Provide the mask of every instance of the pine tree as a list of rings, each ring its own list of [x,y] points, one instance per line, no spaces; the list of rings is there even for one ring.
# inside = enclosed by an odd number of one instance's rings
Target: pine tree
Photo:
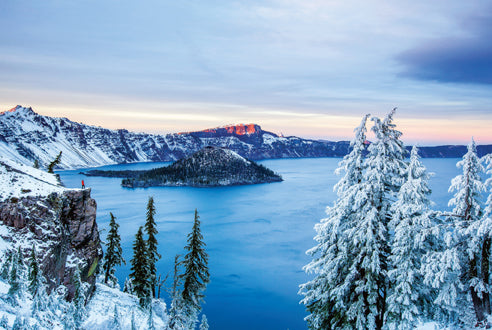
[[[167,328],[177,330],[185,329],[187,322],[187,318],[184,314],[184,305],[182,296],[179,290],[181,283],[180,279],[179,268],[181,264],[179,261],[180,254],[175,256],[174,266],[173,285],[170,293],[171,299],[171,305],[168,314],[168,321]]]
[[[80,271],[78,267],[76,267],[73,277],[73,282],[75,290],[74,295],[72,302],[73,306],[75,310],[73,316],[74,322],[78,329],[83,322],[83,320],[86,314],[85,305],[85,298],[86,300],[84,286],[81,279],[80,275]]]
[[[209,326],[207,318],[205,314],[203,314],[202,317],[200,325],[199,330],[208,330],[209,328]]]
[[[433,225],[433,212],[429,209],[431,203],[429,199],[431,191],[428,185],[429,175],[420,160],[418,154],[418,149],[414,146],[411,152],[410,162],[406,172],[406,180],[399,191],[397,200],[392,206],[392,218],[388,227],[394,232],[391,247],[391,254],[389,258],[390,268],[388,274],[391,285],[391,290],[387,302],[388,307],[387,324],[401,330],[414,329],[430,307],[433,302],[433,293],[428,286],[424,284],[423,278],[420,272],[423,260],[427,251],[431,250],[435,243],[430,235],[430,231]]]
[[[156,275],[156,267],[155,265],[157,261],[161,256],[157,251],[157,241],[156,236],[158,232],[156,228],[156,224],[154,218],[155,212],[154,201],[153,197],[149,197],[148,201],[146,217],[145,230],[148,236],[147,244],[148,262],[149,268],[152,297],[155,297]]]
[[[35,159],[33,166],[34,168],[39,169],[39,163],[38,159]]]
[[[34,296],[37,292],[40,281],[39,276],[40,276],[39,271],[39,266],[37,258],[34,243],[33,245],[30,260],[28,272],[28,279],[29,283],[28,288],[29,292]]]
[[[344,279],[350,272],[350,263],[353,252],[349,250],[347,240],[343,235],[349,229],[355,227],[356,217],[356,212],[353,207],[355,197],[361,183],[364,166],[364,157],[366,137],[366,123],[369,115],[365,115],[360,124],[355,130],[355,137],[351,144],[352,151],[340,162],[336,173],[343,176],[334,188],[338,197],[333,206],[327,209],[327,218],[321,220],[315,227],[317,234],[314,238],[319,244],[306,252],[314,258],[304,269],[308,273],[316,274],[314,279],[300,286],[300,293],[305,296],[301,301],[311,314],[305,319],[311,329],[351,328],[352,324],[348,320],[344,303],[350,292],[350,286],[342,286]]]
[[[204,297],[203,293],[209,280],[208,261],[208,256],[204,249],[205,245],[202,234],[201,234],[199,217],[196,209],[195,214],[194,223],[192,231],[188,236],[188,245],[184,248],[189,252],[185,255],[183,263],[185,271],[181,276],[183,283],[182,297],[187,310],[186,309],[186,314],[190,323],[193,324],[196,322],[196,317],[201,309],[200,305]]]
[[[149,277],[149,273],[147,247],[143,238],[143,231],[142,227],[140,227],[135,237],[135,241],[133,247],[133,257],[131,261],[131,271],[130,276],[134,288],[134,292],[139,298],[140,306],[144,307],[148,306],[149,301],[151,297]]]
[[[22,256],[20,246],[17,251],[13,254],[9,277],[8,282],[10,286],[8,293],[9,297],[12,298],[14,303],[15,303],[17,297],[22,296],[22,287],[23,267]]]
[[[123,288],[123,292],[131,294],[135,294],[134,291],[134,286],[133,288],[132,280],[130,278],[126,278],[124,284]]]
[[[485,186],[481,180],[481,174],[484,169],[476,153],[476,144],[473,140],[468,146],[468,151],[456,165],[463,169],[463,173],[454,178],[449,189],[450,192],[456,191],[454,197],[449,201],[449,205],[454,207],[452,214],[448,219],[449,229],[445,234],[446,250],[431,259],[433,273],[428,272],[426,277],[437,276],[441,281],[432,281],[433,285],[440,289],[436,302],[451,311],[458,313],[458,322],[462,325],[471,326],[468,321],[467,308],[461,308],[466,305],[474,309],[476,321],[480,324],[485,321],[486,316],[489,312],[490,304],[488,292],[489,252],[490,247],[487,233],[479,230],[483,224],[482,219],[483,211],[481,207],[481,194],[485,190]],[[468,304],[468,296],[471,296],[472,306]]]
[[[120,242],[121,240],[120,236],[118,232],[119,225],[116,223],[114,215],[110,211],[110,229],[107,238],[107,249],[103,259],[103,269],[105,273],[104,283],[108,284],[110,280],[113,286],[117,283],[117,279],[114,275],[115,271],[114,267],[123,264],[121,263],[127,264],[123,258],[122,254],[122,250]]]
[[[60,152],[56,157],[48,166],[48,173],[54,173],[54,167],[60,163],[61,161],[62,151],[60,151]]]

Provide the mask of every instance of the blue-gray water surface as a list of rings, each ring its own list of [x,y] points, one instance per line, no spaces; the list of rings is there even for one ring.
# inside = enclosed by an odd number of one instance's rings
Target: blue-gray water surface
[[[92,190],[92,196],[98,203],[97,218],[102,240],[106,239],[110,211],[115,215],[119,224],[123,250],[127,264],[116,270],[121,285],[130,272],[130,261],[132,254],[132,244],[138,228],[144,224],[148,197],[153,195],[155,202],[159,252],[162,256],[157,265],[158,272],[164,276],[170,274],[166,287],[171,287],[173,263],[175,254],[184,254],[183,248],[186,244],[186,236],[191,231],[195,208],[199,212],[206,249],[209,255],[209,265],[211,280],[207,288],[203,311],[207,316],[211,329],[219,330],[282,329],[308,329],[303,319],[307,314],[303,306],[299,304],[298,286],[311,278],[301,269],[310,259],[304,252],[313,246],[314,226],[325,214],[326,206],[331,205],[336,198],[332,188],[339,178],[334,173],[340,158],[311,158],[307,159],[289,159],[267,160],[259,162],[282,175],[284,182],[243,186],[204,188],[180,187],[161,187],[130,189],[120,187],[121,179],[115,178],[87,177],[80,174],[81,170],[58,172],[64,184],[70,188],[79,188],[82,179]],[[433,190],[432,199],[438,209],[447,209],[447,202],[451,196],[448,190],[451,178],[460,173],[456,166],[457,159],[425,159],[424,163],[434,175],[429,182]],[[169,163],[140,163],[100,167],[100,169],[146,169],[163,166]]]

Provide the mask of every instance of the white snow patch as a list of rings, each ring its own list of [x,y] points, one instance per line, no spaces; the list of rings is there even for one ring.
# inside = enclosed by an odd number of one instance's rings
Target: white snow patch
[[[33,167],[18,163],[10,159],[0,156],[0,185],[2,188],[0,191],[0,200],[4,200],[13,197],[40,196],[46,196],[54,192],[61,193],[66,190],[65,188],[60,185],[56,176]]]

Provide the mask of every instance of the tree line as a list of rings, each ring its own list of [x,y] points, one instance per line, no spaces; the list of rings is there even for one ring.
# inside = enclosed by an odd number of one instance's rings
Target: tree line
[[[205,244],[201,232],[198,211],[195,210],[194,222],[192,230],[188,235],[186,249],[187,253],[181,262],[179,254],[175,258],[173,282],[171,290],[171,306],[168,312],[168,320],[167,329],[194,329],[198,321],[198,317],[201,311],[201,305],[204,299],[204,292],[209,281],[208,255],[205,251]],[[164,281],[157,277],[156,262],[162,257],[157,251],[158,242],[156,237],[158,233],[154,216],[156,212],[153,197],[149,197],[147,205],[146,220],[144,226],[140,226],[135,236],[135,240],[133,244],[133,256],[131,260],[131,271],[122,291],[135,295],[139,298],[140,307],[149,310],[150,318],[152,314],[152,299],[160,299],[160,291]],[[124,263],[118,230],[119,226],[116,222],[114,215],[110,213],[110,228],[107,238],[107,248],[103,260],[104,282],[111,286],[116,286],[118,281],[115,275],[115,267]],[[208,322],[206,316],[202,315],[201,328],[208,328]],[[144,239],[144,232],[148,237]],[[181,273],[181,268],[185,269]]]
[[[485,174],[492,175],[492,154],[478,158],[474,140],[469,144],[467,152],[457,164],[463,172],[453,179],[449,191],[455,194],[448,204],[454,208],[451,212],[432,210],[431,193],[428,183],[430,175],[420,160],[417,147],[413,147],[409,160],[405,159],[406,151],[400,138],[402,134],[393,123],[394,109],[382,120],[376,117],[371,118],[376,139],[373,143],[368,143],[366,137],[367,114],[355,131],[355,137],[351,144],[351,152],[342,159],[336,172],[343,175],[334,188],[338,196],[333,206],[327,208],[327,218],[321,220],[315,227],[317,244],[306,252],[313,258],[304,268],[306,272],[313,274],[314,278],[300,286],[301,301],[310,313],[306,318],[310,329],[414,329],[421,321],[436,321],[442,326],[462,328],[488,327],[487,318],[491,313],[490,300],[490,267],[492,192],[492,178],[482,181]],[[488,186],[490,194],[484,203],[482,196]]]

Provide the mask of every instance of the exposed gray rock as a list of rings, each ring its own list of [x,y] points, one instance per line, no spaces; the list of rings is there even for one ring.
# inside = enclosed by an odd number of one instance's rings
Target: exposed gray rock
[[[102,257],[102,251],[96,219],[96,201],[90,197],[90,189],[82,190],[67,190],[61,194],[53,193],[47,197],[34,197],[12,198],[6,201],[0,202],[0,221],[10,228],[11,235],[3,238],[21,246],[26,261],[29,257],[33,243],[36,245],[42,271],[48,282],[50,291],[61,284],[67,287],[67,299],[71,301],[74,291],[74,287],[72,283],[73,274],[77,266],[80,268],[82,280],[90,284],[90,292],[94,289],[95,281],[95,269]]]

